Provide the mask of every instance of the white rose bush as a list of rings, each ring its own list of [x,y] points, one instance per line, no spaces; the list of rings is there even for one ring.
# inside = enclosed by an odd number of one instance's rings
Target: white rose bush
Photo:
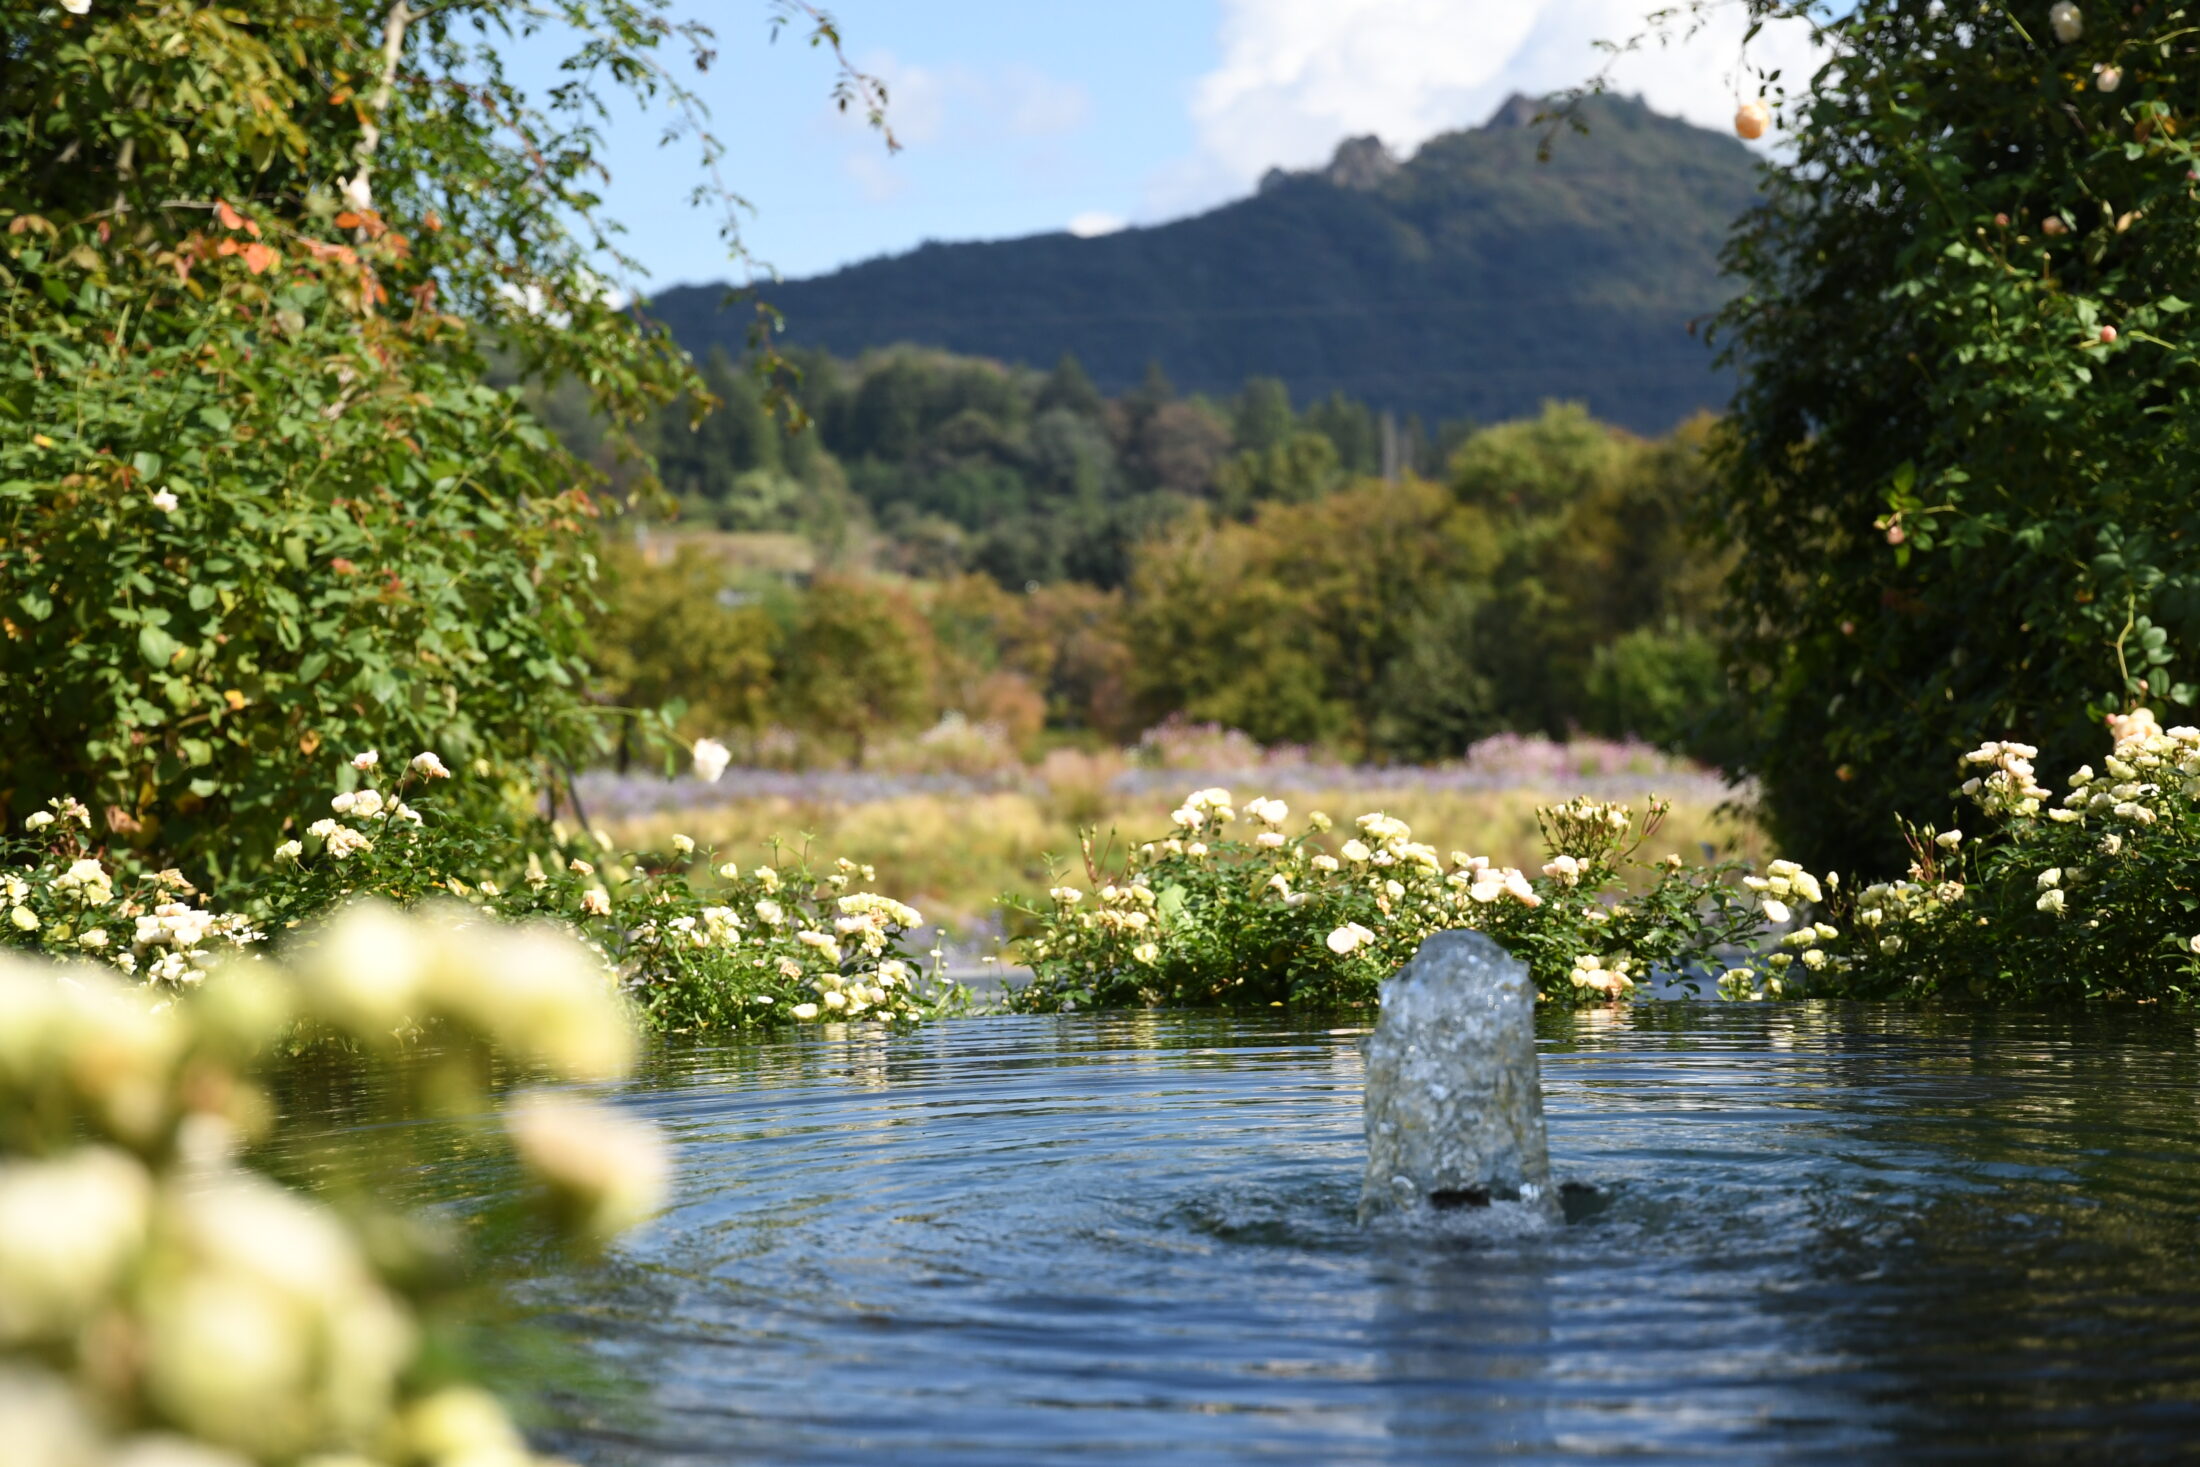
[[[1065,883],[1022,911],[1036,929],[1021,947],[1034,979],[1010,995],[1013,1007],[1031,1011],[1150,1005],[1364,1007],[1430,933],[1464,926],[1486,931],[1527,962],[1544,1001],[1569,1006],[1626,999],[1656,970],[1698,986],[1762,933],[1765,917],[1734,863],[1690,868],[1676,856],[1650,863],[1637,858],[1667,809],[1654,800],[1640,819],[1627,806],[1582,800],[1538,812],[1550,859],[1536,875],[1417,841],[1407,823],[1379,812],[1361,815],[1341,842],[1330,818],[1316,811],[1294,833],[1285,803],[1263,797],[1237,807],[1228,790],[1195,791],[1174,814],[1175,833],[1131,849],[1111,874],[1086,840],[1087,888]]]
[[[909,1022],[964,1005],[966,994],[936,977],[937,953],[911,951],[923,916],[908,904],[870,889],[876,872],[844,858],[816,870],[802,853],[774,850],[772,862],[743,867],[680,835],[662,852],[616,852],[594,834],[543,822],[532,850],[505,827],[439,808],[432,789],[453,773],[432,750],[399,764],[367,750],[341,762],[324,811],[303,811],[257,881],[237,889],[222,913],[177,870],[122,877],[91,853],[89,815],[76,800],[59,799],[0,842],[0,946],[87,958],[169,991],[194,987],[223,956],[306,927],[364,897],[407,908],[430,902],[452,902],[504,921],[553,920],[579,935],[614,972],[643,1023],[665,1032],[702,1033],[816,1022]]]
[[[509,1156],[529,1183],[517,1208],[568,1245],[591,1251],[659,1207],[669,1178],[665,1150],[651,1129],[567,1087],[622,1077],[635,1057],[635,1030],[613,977],[587,948],[547,928],[511,926],[455,904],[410,916],[373,904],[350,909],[285,944],[286,962],[231,951],[183,989],[130,980],[109,964],[0,955],[0,1357],[0,1414],[9,1424],[8,1460],[48,1464],[190,1463],[194,1467],[258,1467],[307,1462],[363,1467],[527,1466],[537,1460],[498,1401],[464,1379],[437,1334],[469,1269],[457,1230],[389,1206],[392,1179],[421,1166],[410,1127],[382,1127],[380,1143],[315,1154],[313,1192],[298,1191],[252,1163],[280,1125],[264,1081],[281,1039],[301,1019],[342,1038],[370,1061],[396,1047],[404,1023],[433,1025],[440,1041],[431,1058],[390,1070],[390,1114],[448,1116]],[[559,1087],[520,1095],[502,1125],[485,1120],[492,1072]]]
[[[1639,859],[1664,810],[1654,799],[1640,825],[1628,807],[1583,800],[1539,812],[1549,860],[1534,875],[1417,841],[1403,822],[1372,812],[1332,850],[1329,819],[1317,813],[1290,835],[1281,801],[1247,801],[1250,833],[1232,834],[1241,813],[1226,789],[1196,791],[1175,813],[1175,833],[1133,849],[1108,873],[1087,839],[1085,875],[1022,909],[1033,930],[1022,949],[1036,976],[1011,1002],[1032,1011],[1144,1005],[1365,1007],[1429,933],[1458,926],[1487,932],[1528,963],[1543,1002],[1571,1007],[1645,997],[1654,978],[1735,1000],[1813,997],[2033,1002],[2106,999],[2200,1003],[2200,727],[2166,728],[2141,708],[2109,719],[2111,747],[2099,768],[2081,766],[2059,796],[2039,782],[2033,745],[1990,740],[1963,757],[1960,792],[1983,818],[1976,833],[1904,823],[1913,860],[1899,879],[1851,883],[1775,858],[1759,873],[1740,863]]]
[[[1907,827],[1913,860],[1903,879],[1872,884],[1828,902],[1830,924],[1847,930],[1841,942],[1802,944],[1786,969],[1821,949],[1810,991],[1850,997],[1989,999],[2025,1002],[2118,998],[2191,1007],[2200,995],[2200,727],[2164,727],[2142,707],[2109,719],[2110,747],[2098,767],[2082,765],[2059,795],[2041,783],[2034,768],[2035,747],[2012,741],[1989,741],[1965,756],[1963,792],[1983,817],[1979,832]]]

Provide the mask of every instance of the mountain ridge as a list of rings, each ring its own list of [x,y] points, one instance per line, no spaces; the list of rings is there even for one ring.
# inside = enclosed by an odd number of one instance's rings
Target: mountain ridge
[[[1601,418],[1650,434],[1727,400],[1732,388],[1691,326],[1729,298],[1716,261],[1727,227],[1755,195],[1756,158],[1737,141],[1655,113],[1638,101],[1595,97],[1584,107],[1587,135],[1560,133],[1543,163],[1530,99],[1512,98],[1482,127],[1437,135],[1401,162],[1372,139],[1346,139],[1327,168],[1267,174],[1256,193],[1191,217],[1084,238],[1057,231],[1006,240],[927,244],[761,292],[786,319],[785,343],[849,356],[901,342],[1044,367],[1070,352],[1105,392],[1130,388],[1157,362],[1181,390],[1225,394],[1253,376],[1279,376],[1302,403],[1340,392],[1428,420],[1520,418],[1550,399],[1580,400]],[[690,351],[742,350],[751,312],[721,309],[723,285],[669,289],[649,307]]]

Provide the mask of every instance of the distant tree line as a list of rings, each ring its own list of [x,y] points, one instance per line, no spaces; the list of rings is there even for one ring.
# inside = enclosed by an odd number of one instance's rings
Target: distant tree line
[[[1339,395],[1298,407],[1280,379],[1255,378],[1229,400],[1179,395],[1157,367],[1138,388],[1110,400],[1099,393],[1073,356],[1046,373],[901,347],[845,363],[817,353],[792,353],[797,372],[781,385],[815,429],[789,433],[765,401],[770,383],[721,353],[704,363],[704,379],[723,406],[696,425],[685,401],[663,411],[650,438],[664,483],[694,521],[731,531],[791,530],[833,544],[867,529],[884,539],[888,565],[909,574],[940,577],[974,569],[1009,587],[1073,580],[1108,588],[1126,583],[1136,544],[1195,507],[1243,520],[1268,501],[1311,502],[1364,475],[1436,472],[1472,425],[1447,422],[1430,434],[1416,419],[1391,422],[1387,462],[1384,420],[1365,403]]]
[[[927,352],[897,351],[851,364],[807,359],[797,391],[814,427],[788,433],[753,375],[721,357],[705,373],[725,407],[693,430],[677,408],[657,425],[664,481],[698,529],[799,533],[826,548],[807,580],[729,569],[728,537],[697,534],[670,560],[615,553],[619,585],[599,660],[608,695],[637,707],[682,698],[695,733],[797,736],[822,757],[863,759],[870,741],[957,713],[1027,747],[1060,736],[1125,741],[1172,715],[1233,726],[1267,743],[1308,743],[1351,757],[1404,761],[1455,757],[1477,739],[1505,730],[1632,735],[1718,761],[1734,727],[1711,627],[1723,566],[1688,539],[1708,483],[1706,422],[1648,441],[1556,404],[1534,419],[1482,428],[1393,424],[1387,464],[1381,419],[1348,398],[1295,406],[1279,382],[1255,380],[1228,402],[1176,396],[1159,376],[1114,400],[1096,392],[1072,359],[1041,375]]]

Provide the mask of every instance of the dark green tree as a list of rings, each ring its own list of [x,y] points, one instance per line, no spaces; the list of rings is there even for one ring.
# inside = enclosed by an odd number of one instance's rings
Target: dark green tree
[[[1833,4],[1750,0],[1757,19],[1801,16],[1815,24],[1829,59],[1804,85],[1764,78],[1788,162],[1766,174],[1764,203],[1740,224],[1727,258],[1747,289],[1719,319],[1719,337],[1744,371],[1712,519],[1734,542],[1731,643],[1759,717],[1751,755],[1782,847],[1811,866],[1880,867],[1900,855],[1894,815],[1945,816],[1958,754],[1983,738],[2015,737],[2043,748],[2043,773],[2056,777],[2097,749],[2101,716],[2139,702],[2174,713],[2193,702],[2190,663],[2200,639],[2200,344],[2188,303],[2200,299],[2200,195],[2192,137],[2200,112],[2200,38],[2182,1],[1983,6],[1904,0]]]
[[[1295,417],[1288,388],[1282,380],[1271,377],[1256,377],[1248,380],[1232,406],[1232,426],[1235,445],[1240,451],[1263,453],[1280,444],[1290,436],[1295,426]]]
[[[1099,418],[1104,414],[1105,402],[1085,370],[1073,354],[1065,352],[1040,389],[1034,404],[1035,411],[1043,412],[1051,409],[1062,409],[1087,418]]]

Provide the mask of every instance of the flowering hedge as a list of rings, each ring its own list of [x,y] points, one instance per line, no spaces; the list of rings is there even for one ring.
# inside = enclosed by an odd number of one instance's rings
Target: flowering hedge
[[[1861,886],[1775,859],[1760,874],[1739,863],[1640,858],[1666,811],[1580,800],[1538,812],[1548,858],[1535,875],[1418,841],[1406,823],[1375,811],[1342,837],[1319,811],[1291,830],[1287,805],[1198,790],[1174,814],[1176,834],[1134,848],[1109,872],[1086,841],[1085,887],[1057,884],[1044,904],[1008,899],[1034,927],[1021,950],[1034,975],[1007,1000],[1024,1011],[1140,1005],[1362,1007],[1432,931],[1480,928],[1525,960],[1545,1001],[1568,1005],[1629,999],[1655,974],[1727,997],[2135,998],[2189,1003],[2200,996],[2200,728],[2164,729],[2144,710],[2116,718],[2103,772],[2080,768],[2060,802],[2037,778],[2031,745],[1995,740],[1965,756],[1966,790],[1989,823],[1979,836],[1905,825],[1914,856],[1905,877]],[[968,996],[909,950],[921,914],[868,886],[876,873],[846,858],[820,870],[798,856],[744,869],[677,835],[666,852],[613,854],[606,841],[550,827],[538,849],[520,850],[502,830],[438,815],[420,791],[451,773],[432,752],[418,755],[382,787],[373,751],[351,759],[329,814],[277,848],[275,871],[219,913],[174,869],[124,875],[99,857],[84,806],[62,797],[0,845],[0,944],[95,958],[165,989],[192,987],[222,955],[292,932],[365,895],[407,906],[452,898],[507,920],[553,917],[581,933],[654,1027],[678,1033],[849,1019],[906,1022],[967,1006]],[[704,742],[697,760],[708,771],[722,752]]]
[[[1544,1001],[1575,1004],[1628,999],[1654,971],[1735,999],[1802,997],[2200,1001],[2200,727],[2164,728],[2144,709],[2109,719],[2112,745],[2100,771],[2081,766],[2059,800],[2037,778],[2034,746],[1991,740],[1964,757],[1962,788],[1988,822],[1980,836],[1904,824],[1913,858],[1904,877],[1860,886],[1774,859],[1760,875],[1733,861],[1707,866],[1634,859],[1663,811],[1654,801],[1639,838],[1627,807],[1580,801],[1540,812],[1549,860],[1535,877],[1456,850],[1446,860],[1399,821],[1375,812],[1332,854],[1325,845],[1331,822],[1318,812],[1291,835],[1281,801],[1248,801],[1248,836],[1227,834],[1239,817],[1228,790],[1199,790],[1173,816],[1180,833],[1130,852],[1119,874],[1103,877],[1086,853],[1097,895],[1058,885],[1047,908],[1025,907],[1038,929],[1024,948],[1036,976],[1012,1000],[1026,1010],[1144,1004],[1361,1006],[1431,932],[1453,926],[1483,929],[1527,961]]]
[[[1736,864],[1691,867],[1675,855],[1649,863],[1636,858],[1666,812],[1653,801],[1639,830],[1633,810],[1583,799],[1538,812],[1550,859],[1537,876],[1415,841],[1406,823],[1379,812],[1359,816],[1356,833],[1329,850],[1332,820],[1315,811],[1296,833],[1287,832],[1288,806],[1266,797],[1246,802],[1244,834],[1229,834],[1240,815],[1228,790],[1196,791],[1173,815],[1179,834],[1131,850],[1119,874],[1102,875],[1086,847],[1093,899],[1076,886],[1056,886],[1049,907],[1025,906],[1038,931],[1023,946],[1035,978],[1011,996],[1015,1007],[1036,1011],[1149,1004],[1362,1006],[1432,932],[1465,926],[1486,930],[1527,962],[1544,999],[1569,1005],[1628,997],[1654,969],[1678,973],[1691,985],[1757,936],[1776,897],[1742,886]],[[1746,992],[1778,994],[1785,986],[1772,976]],[[1730,980],[1722,992],[1746,991]]]
[[[352,757],[327,814],[275,848],[271,873],[241,892],[238,909],[216,914],[176,870],[125,879],[94,855],[88,811],[67,797],[29,818],[23,835],[0,843],[0,941],[47,952],[91,955],[169,989],[193,986],[224,953],[303,927],[365,896],[408,907],[433,899],[460,901],[510,921],[551,917],[569,925],[616,970],[642,1018],[658,1029],[686,1032],[841,1019],[915,1020],[962,1002],[964,996],[908,948],[922,915],[897,899],[866,889],[876,873],[845,858],[820,871],[798,856],[745,869],[678,835],[666,852],[618,854],[597,838],[548,826],[538,849],[519,848],[505,829],[438,812],[423,790],[452,774],[433,752],[419,754],[385,783],[377,752]]]
[[[1842,942],[1825,944],[1812,991],[1853,997],[1952,996],[2032,1000],[2117,998],[2192,1004],[2200,995],[2200,727],[2164,728],[2144,709],[2109,720],[2112,744],[2099,770],[2081,765],[2059,798],[2037,779],[2034,747],[2011,741],[1987,742],[1965,757],[1965,791],[1987,822],[1979,834],[1906,827],[1913,858],[1905,878],[1864,887],[1828,902],[1829,916],[1851,934]]]

